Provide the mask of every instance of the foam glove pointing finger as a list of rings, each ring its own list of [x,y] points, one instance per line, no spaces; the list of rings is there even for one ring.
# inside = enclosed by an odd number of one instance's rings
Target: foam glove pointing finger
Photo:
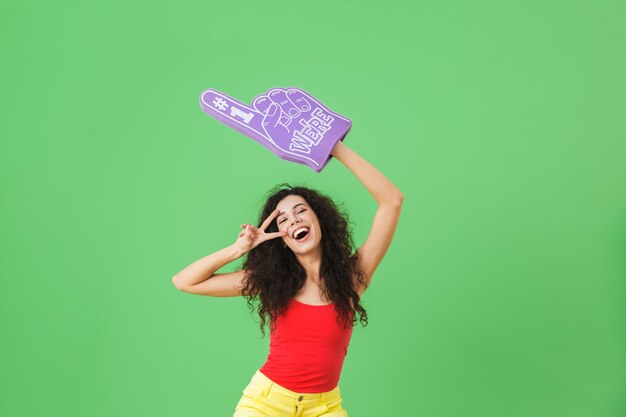
[[[283,159],[307,165],[319,173],[332,158],[331,151],[337,142],[344,139],[351,127],[351,120],[330,110],[311,95],[303,90],[291,86],[291,88],[274,88],[254,98],[250,106],[213,89],[207,89],[199,96],[202,110],[222,123],[240,132],[256,141]]]

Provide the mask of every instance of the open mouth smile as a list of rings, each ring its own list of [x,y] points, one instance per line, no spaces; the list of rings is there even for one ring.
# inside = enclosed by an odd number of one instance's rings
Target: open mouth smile
[[[299,242],[303,242],[307,240],[310,234],[310,231],[308,227],[301,227],[297,229],[296,229],[292,235],[292,237],[295,241]]]

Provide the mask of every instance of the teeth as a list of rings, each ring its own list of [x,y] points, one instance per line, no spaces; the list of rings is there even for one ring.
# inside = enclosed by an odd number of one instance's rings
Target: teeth
[[[306,231],[310,230],[306,227],[301,227],[294,231],[294,234],[293,232],[292,237],[294,237],[295,239],[295,237],[299,231],[304,230],[308,230]]]

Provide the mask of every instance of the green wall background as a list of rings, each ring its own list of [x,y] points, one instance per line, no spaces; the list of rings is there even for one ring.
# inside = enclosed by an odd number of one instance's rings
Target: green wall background
[[[325,192],[349,210],[358,245],[366,239],[377,205],[359,181],[336,159],[322,173],[283,160],[204,114],[197,103],[202,89],[212,87],[245,101],[273,86],[300,86],[354,122],[345,143],[381,170],[406,196],[397,235],[362,301],[371,318],[368,327],[356,327],[340,381],[345,407],[351,416],[610,417],[626,416],[626,151],[624,122],[626,6],[618,1],[384,1],[251,2],[245,1],[118,1],[4,2],[0,5],[2,64],[1,153],[2,395],[0,414],[10,416],[230,416],[248,380],[267,358],[269,340],[261,338],[255,313],[250,314],[243,298],[209,298],[178,292],[170,278],[186,265],[235,241],[241,223],[255,221],[264,194],[278,182],[302,183]]]

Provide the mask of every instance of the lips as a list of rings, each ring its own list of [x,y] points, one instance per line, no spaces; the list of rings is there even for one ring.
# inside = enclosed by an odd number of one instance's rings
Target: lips
[[[305,240],[310,232],[310,230],[308,227],[304,226],[300,226],[294,230],[291,236],[294,240],[299,241],[296,237],[297,236],[302,236],[303,234],[307,234],[306,235],[302,240]]]
[[[305,236],[299,240],[296,240],[294,237],[294,241],[298,243],[302,243],[308,241],[309,238],[311,234],[310,232],[305,235],[307,236]]]

